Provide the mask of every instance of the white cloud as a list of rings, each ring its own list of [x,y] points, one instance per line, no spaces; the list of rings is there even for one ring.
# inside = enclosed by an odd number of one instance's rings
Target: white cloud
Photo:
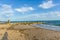
[[[33,20],[59,20],[60,18],[60,11],[52,11],[50,12],[44,13],[36,14],[38,13],[34,14],[32,14],[25,16],[17,18],[24,21],[27,20],[29,21],[30,19],[30,21]]]
[[[22,7],[20,8],[16,8],[15,10],[19,12],[23,13],[31,11],[35,10],[34,9],[33,7]]]
[[[60,16],[60,11],[54,11],[56,12],[52,12],[50,13],[56,16]]]
[[[4,15],[8,17],[12,16],[14,12],[11,5],[3,4],[1,5],[0,6],[0,15]]]
[[[47,1],[49,2],[44,2],[38,6],[44,9],[47,9],[55,6],[57,5],[52,3],[54,2],[51,0]]]

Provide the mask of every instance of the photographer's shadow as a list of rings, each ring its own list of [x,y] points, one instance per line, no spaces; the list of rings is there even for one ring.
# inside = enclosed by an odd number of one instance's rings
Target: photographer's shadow
[[[8,40],[8,33],[6,31],[2,39],[3,40]]]

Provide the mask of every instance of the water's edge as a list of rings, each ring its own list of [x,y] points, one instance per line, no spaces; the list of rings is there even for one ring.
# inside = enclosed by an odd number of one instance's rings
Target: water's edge
[[[32,26],[34,26],[39,27],[37,28],[42,28],[50,30],[59,31],[60,31],[60,26],[49,25],[43,24],[36,24]]]

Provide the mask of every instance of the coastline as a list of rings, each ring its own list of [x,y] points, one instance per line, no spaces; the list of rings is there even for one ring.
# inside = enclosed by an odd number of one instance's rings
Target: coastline
[[[60,32],[56,31],[45,29],[44,28],[39,28],[35,26],[32,26],[30,24],[19,24],[19,23],[16,23],[16,24],[6,24],[1,27],[4,27],[4,29],[0,29],[0,30],[5,30],[3,32],[0,32],[0,34],[2,34],[2,35],[0,35],[0,36],[2,36],[1,39],[4,39],[4,37],[7,37],[8,38],[7,40],[33,40],[33,39],[37,39],[37,40],[60,40]],[[7,32],[7,35],[5,36],[5,34]],[[35,22],[34,24],[36,24]],[[8,26],[9,26],[9,27]],[[8,28],[7,27],[8,27]],[[2,35],[3,35],[3,36]]]

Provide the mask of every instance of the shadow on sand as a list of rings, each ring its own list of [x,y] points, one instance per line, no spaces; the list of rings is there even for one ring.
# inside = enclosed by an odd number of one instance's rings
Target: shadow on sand
[[[2,39],[3,40],[8,40],[8,33],[6,31]]]

